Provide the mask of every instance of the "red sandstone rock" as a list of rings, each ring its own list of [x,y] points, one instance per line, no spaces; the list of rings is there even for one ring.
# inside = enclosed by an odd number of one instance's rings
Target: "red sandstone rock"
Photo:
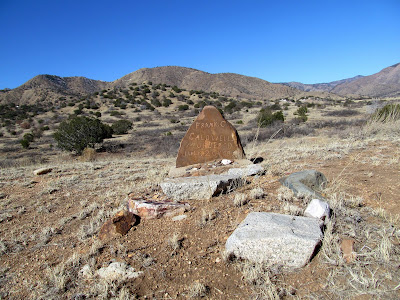
[[[109,220],[104,223],[100,230],[99,235],[99,239],[104,240],[110,238],[117,235],[125,235],[137,221],[137,217],[131,212],[124,210],[120,211],[114,216]]]
[[[165,201],[166,202],[159,202],[144,200],[132,199],[128,199],[128,210],[134,214],[146,219],[158,218],[164,216],[170,216],[183,213],[189,209],[190,205],[187,203],[181,203]]]
[[[176,168],[216,160],[226,159],[233,160],[246,158],[242,146],[236,130],[221,114],[215,106],[205,106],[188,130],[181,142],[176,162]]]

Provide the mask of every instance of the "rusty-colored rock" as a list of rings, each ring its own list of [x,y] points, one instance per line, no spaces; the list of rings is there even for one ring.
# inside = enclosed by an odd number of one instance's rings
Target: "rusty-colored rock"
[[[138,199],[128,199],[128,210],[133,213],[141,217],[141,218],[148,219],[159,218],[163,216],[171,216],[184,213],[185,211],[189,210],[190,206],[188,203],[180,203],[168,201],[160,202]]]
[[[104,240],[117,235],[125,235],[137,221],[137,217],[131,212],[124,210],[120,211],[110,219],[104,223],[100,230],[99,235],[100,240]]]
[[[349,263],[353,262],[356,257],[356,253],[354,251],[354,245],[355,241],[352,239],[342,239],[341,243],[341,247],[340,245],[342,251],[343,257],[347,263]]]
[[[219,159],[226,159],[233,160],[245,158],[245,155],[237,131],[221,114],[215,106],[205,106],[188,130],[181,142],[176,162],[176,167],[182,167],[199,163],[202,163]]]

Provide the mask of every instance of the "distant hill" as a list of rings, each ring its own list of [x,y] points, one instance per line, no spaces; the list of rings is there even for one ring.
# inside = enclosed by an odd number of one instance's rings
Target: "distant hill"
[[[113,82],[107,82],[80,77],[62,77],[51,75],[38,75],[22,85],[14,89],[0,90],[0,103],[12,102],[16,104],[50,103],[64,97],[81,97],[104,89],[125,88],[132,83],[140,83],[147,81],[174,86],[188,90],[201,90],[207,92],[215,92],[230,97],[262,100],[267,99],[298,98],[306,96],[314,96],[334,98],[339,96],[357,95],[377,97],[400,96],[400,64],[396,64],[370,76],[358,76],[328,83],[310,84],[304,84],[296,82],[292,82],[281,84],[273,83],[257,78],[231,73],[224,73],[212,74],[195,69],[173,66],[140,69]]]
[[[330,91],[339,95],[359,95],[373,97],[391,97],[400,96],[400,63],[391,66],[386,68],[375,74],[368,76],[362,77],[350,82],[347,82],[337,85]]]
[[[165,67],[147,68],[138,70],[123,77],[112,83],[119,87],[125,87],[131,83],[140,83],[146,81],[151,81],[154,83],[164,83],[173,86],[175,85],[188,90],[202,90],[206,92],[217,92],[223,95],[236,97],[264,99],[276,99],[295,96],[300,93],[298,90],[279,84],[275,84],[258,78],[230,73],[225,73],[213,74],[189,68],[170,66]]]
[[[38,102],[51,102],[63,96],[83,96],[98,91],[107,87],[109,83],[101,81],[89,79],[84,77],[62,77],[51,75],[38,75],[28,81],[22,85],[14,89],[0,91],[0,102],[12,102],[16,104],[30,104]]]
[[[304,84],[299,82],[295,82],[281,83],[283,84],[303,91],[310,92],[331,92],[336,86],[341,84],[350,82],[358,79],[364,77],[364,76],[359,75],[354,77],[346,79],[339,80],[327,83],[306,84]]]

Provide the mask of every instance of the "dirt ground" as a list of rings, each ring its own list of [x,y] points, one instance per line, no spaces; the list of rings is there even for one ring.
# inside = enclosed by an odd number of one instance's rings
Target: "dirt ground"
[[[250,211],[284,212],[279,180],[282,176],[305,169],[317,169],[328,178],[327,199],[339,191],[362,199],[362,204],[353,206],[369,223],[395,227],[400,213],[398,202],[400,198],[399,179],[399,142],[368,142],[352,147],[343,146],[346,141],[338,141],[335,148],[324,145],[320,152],[321,142],[313,139],[299,139],[291,143],[278,141],[265,145],[261,154],[266,173],[261,176],[249,178],[248,184],[229,194],[224,194],[207,201],[189,201],[192,210],[186,212],[187,218],[181,221],[173,221],[168,217],[150,220],[142,220],[124,236],[102,243],[96,236],[102,223],[124,205],[128,193],[132,191],[150,195],[160,191],[157,185],[174,163],[174,158],[158,159],[139,159],[121,155],[101,154],[92,162],[81,162],[69,157],[58,158],[47,165],[54,167],[51,173],[35,177],[32,172],[37,166],[0,169],[1,200],[0,247],[0,283],[1,299],[84,299],[88,298],[149,299],[181,299],[203,297],[210,299],[268,299],[272,288],[280,298],[307,298],[330,299],[336,296],[365,299],[377,297],[400,298],[397,285],[399,280],[398,239],[395,232],[391,237],[391,251],[384,270],[391,273],[371,286],[371,280],[361,288],[351,289],[350,280],[345,273],[335,278],[332,270],[352,270],[359,273],[358,262],[347,265],[340,261],[336,267],[326,263],[324,245],[308,266],[298,270],[269,272],[270,283],[259,274],[255,279],[248,274],[249,266],[244,262],[226,260],[223,254],[226,240]],[[107,282],[95,277],[83,277],[78,273],[87,263],[93,272],[115,261],[123,262],[144,273],[136,279]],[[233,200],[238,192],[249,196],[255,188],[261,188],[264,194],[261,198],[250,198],[248,204],[236,207]],[[360,251],[363,246],[377,245],[376,239],[347,234],[356,240],[355,251]],[[376,256],[364,269],[373,266],[374,273],[381,266]],[[304,209],[306,203],[295,199],[290,203]],[[290,155],[297,151],[304,153],[305,143],[310,155]]]

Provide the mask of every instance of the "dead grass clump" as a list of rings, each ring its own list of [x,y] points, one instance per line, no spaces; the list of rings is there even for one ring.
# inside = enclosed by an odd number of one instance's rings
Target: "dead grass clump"
[[[361,114],[356,110],[352,109],[343,109],[339,110],[328,111],[322,115],[326,116],[343,117],[348,117],[357,115]]]
[[[247,195],[243,193],[236,193],[234,197],[233,202],[236,207],[239,207],[244,205],[248,203],[249,199]]]
[[[260,187],[256,187],[258,188],[255,188],[251,190],[250,191],[249,195],[251,199],[260,199],[264,197],[265,195],[264,190]]]
[[[184,239],[184,238],[179,235],[178,233],[174,233],[173,235],[169,237],[167,241],[168,243],[168,244],[172,250],[171,256],[172,255],[176,254],[178,250],[182,247],[182,243]]]
[[[187,291],[187,296],[190,298],[195,298],[204,297],[206,296],[208,292],[208,287],[203,284],[197,281],[190,285]]]
[[[80,161],[85,162],[90,162],[95,160],[97,155],[96,150],[92,148],[85,148],[82,153],[80,157],[79,156]]]
[[[207,210],[203,209],[202,212],[201,218],[199,222],[199,226],[202,227],[206,226],[209,222],[213,220],[219,215],[219,211],[215,209]]]

